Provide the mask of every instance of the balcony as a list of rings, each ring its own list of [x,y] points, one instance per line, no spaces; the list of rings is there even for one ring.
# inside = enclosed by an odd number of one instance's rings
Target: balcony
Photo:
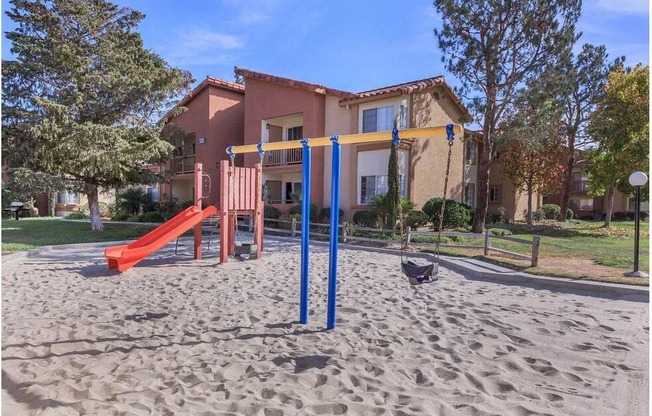
[[[588,191],[588,181],[586,180],[581,180],[577,181],[572,181],[571,184],[571,192],[584,192]]]
[[[283,166],[301,164],[302,162],[303,149],[284,149],[282,150],[278,150],[266,151],[264,157],[263,166],[267,167],[276,166]]]
[[[194,171],[195,159],[196,161],[195,154],[190,156],[175,157],[171,161],[171,169],[174,174],[178,174],[193,173]]]

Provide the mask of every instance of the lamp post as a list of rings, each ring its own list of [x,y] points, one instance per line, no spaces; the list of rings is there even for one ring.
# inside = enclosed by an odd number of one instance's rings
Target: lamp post
[[[647,183],[648,178],[646,174],[642,172],[634,172],[629,177],[629,181],[630,185],[634,186],[636,190],[635,201],[635,242],[634,265],[634,271],[625,273],[625,276],[632,277],[649,277],[646,273],[639,271],[639,252],[640,230],[640,188]]]

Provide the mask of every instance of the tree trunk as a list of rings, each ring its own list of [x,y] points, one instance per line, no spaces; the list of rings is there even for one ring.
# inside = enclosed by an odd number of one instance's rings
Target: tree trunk
[[[485,225],[488,208],[489,178],[492,159],[492,151],[493,145],[492,140],[493,128],[492,126],[495,110],[491,109],[485,113],[485,119],[483,125],[483,149],[480,154],[478,166],[477,199],[477,203],[472,230],[473,233],[482,233]]]
[[[569,149],[568,147],[569,155],[565,169],[561,191],[560,212],[558,219],[561,222],[565,222],[569,205],[571,189],[572,177],[573,169],[575,161],[574,154],[574,141],[575,137],[572,133],[568,138]]]
[[[54,217],[55,217],[56,213],[56,209],[57,193],[56,191],[50,191],[48,195],[48,200],[49,216]]]
[[[99,191],[97,186],[95,185],[86,184],[85,186],[86,194],[88,199],[90,215],[91,227],[92,231],[103,231],[104,228],[100,218],[99,201]]]
[[[533,195],[533,187],[531,182],[528,182],[527,187],[527,216],[526,221],[528,225],[532,225],[533,223],[532,203]]]
[[[607,187],[607,191],[604,198],[606,206],[605,213],[605,221],[604,228],[610,228],[611,223],[611,219],[613,211],[614,188],[615,186],[611,185]]]

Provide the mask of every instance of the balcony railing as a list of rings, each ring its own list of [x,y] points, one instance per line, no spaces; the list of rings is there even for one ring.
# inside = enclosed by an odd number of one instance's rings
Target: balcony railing
[[[265,153],[263,164],[265,166],[280,166],[298,164],[302,164],[302,149],[285,149],[281,150],[277,150],[267,151]]]
[[[589,190],[588,189],[588,181],[586,180],[583,180],[579,181],[572,181],[571,184],[571,191],[576,192],[580,192]]]
[[[194,172],[195,159],[196,161],[195,155],[190,156],[186,156],[173,158],[171,161],[171,168],[175,174],[192,173]]]

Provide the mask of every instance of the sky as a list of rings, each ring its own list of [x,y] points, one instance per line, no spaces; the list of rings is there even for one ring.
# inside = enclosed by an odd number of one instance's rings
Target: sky
[[[234,81],[234,66],[354,92],[358,92],[440,75],[444,76],[451,85],[456,86],[455,78],[445,70],[433,31],[441,23],[431,0],[327,0],[185,0],[113,0],[118,4],[143,12],[146,16],[138,28],[146,47],[162,56],[170,65],[191,71],[197,85],[208,76]],[[584,0],[583,12],[577,28],[584,33],[578,44],[589,43],[606,46],[611,59],[625,55],[627,65],[649,64],[649,0]],[[11,59],[10,44],[4,38],[4,33],[15,26],[3,12],[10,8],[9,0],[2,0],[2,59]]]

